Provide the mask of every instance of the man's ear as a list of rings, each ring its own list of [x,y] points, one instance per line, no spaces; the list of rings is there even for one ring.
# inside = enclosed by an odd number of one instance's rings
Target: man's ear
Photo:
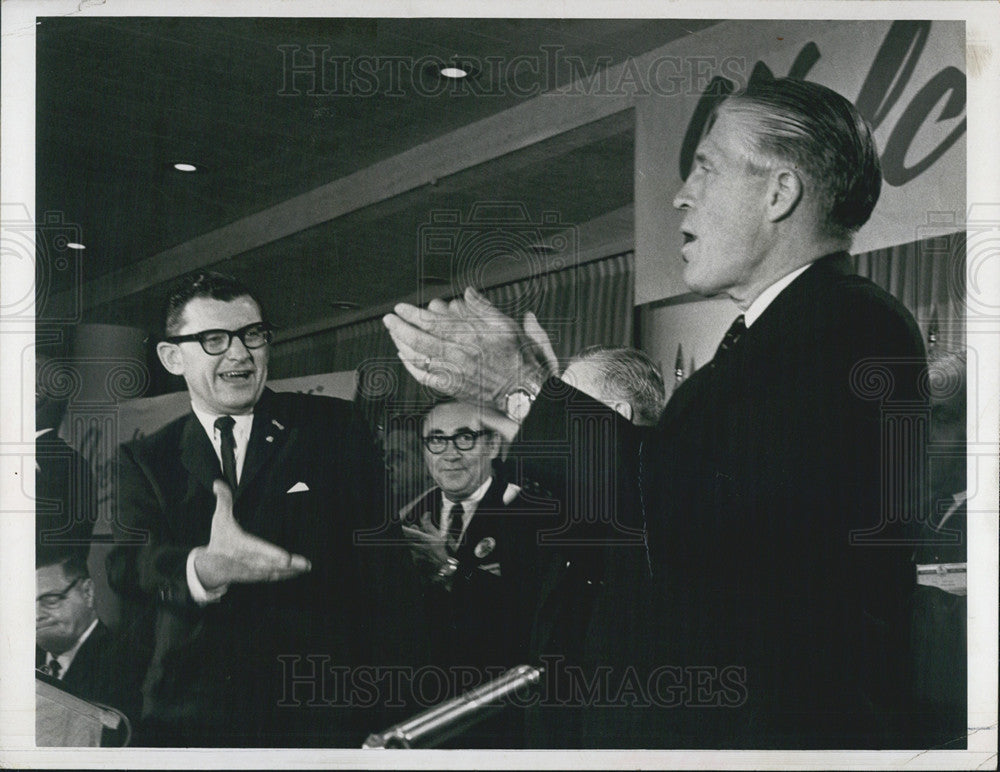
[[[491,459],[495,459],[499,454],[501,446],[501,436],[498,432],[490,430],[490,433],[488,443],[488,454]]]
[[[777,222],[786,218],[793,212],[801,200],[803,189],[801,177],[797,171],[787,168],[778,168],[771,173],[767,194],[767,203],[768,215],[770,222]]]
[[[157,344],[156,350],[159,359],[166,370],[173,375],[183,375],[184,369],[183,358],[179,346],[176,344],[165,342],[161,342]]]
[[[90,577],[86,577],[80,584],[81,589],[86,599],[89,608],[94,608],[94,585],[93,581]]]
[[[633,409],[631,404],[627,402],[621,401],[622,402],[617,402],[613,405],[613,409],[625,418],[627,421],[631,422],[633,415]]]

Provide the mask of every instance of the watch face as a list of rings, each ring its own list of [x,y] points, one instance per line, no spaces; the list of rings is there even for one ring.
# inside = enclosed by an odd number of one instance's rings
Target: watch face
[[[532,400],[530,395],[526,391],[518,389],[510,393],[507,398],[506,411],[509,417],[516,421],[520,421],[524,419],[530,410]]]

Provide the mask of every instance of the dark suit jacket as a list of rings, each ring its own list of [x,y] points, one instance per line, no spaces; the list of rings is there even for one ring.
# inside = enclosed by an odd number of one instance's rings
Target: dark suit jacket
[[[516,497],[507,504],[502,503],[507,483],[497,476],[476,509],[457,552],[458,568],[452,579],[449,590],[424,575],[428,616],[433,622],[432,629],[437,661],[444,666],[470,666],[478,668],[506,668],[525,663],[529,654],[530,625],[537,597],[540,566],[539,532],[552,527],[551,510]],[[406,511],[403,521],[415,526],[440,511],[442,499],[441,488],[434,488]]]
[[[116,637],[102,622],[98,621],[97,625],[77,652],[70,667],[58,682],[60,687],[83,699],[116,708],[134,721],[137,716],[139,694],[137,684],[127,676],[127,669],[124,665],[123,652]],[[48,653],[36,646],[35,666],[39,668],[45,665]]]
[[[609,429],[597,438],[573,427],[600,410],[593,400],[558,383],[547,384],[522,429],[519,452],[531,474],[555,489],[581,489],[596,500],[603,496],[615,516],[628,521],[621,508],[634,507],[638,488],[647,535],[646,565],[622,573],[628,582],[608,580],[587,641],[596,664],[613,664],[618,671],[602,700],[591,699],[585,745],[633,747],[900,747],[912,741],[903,728],[907,651],[905,606],[913,587],[913,570],[901,538],[902,518],[921,510],[893,509],[913,502],[905,493],[921,481],[888,476],[892,462],[917,469],[922,456],[919,427],[927,407],[918,387],[924,353],[919,331],[905,308],[873,284],[849,273],[847,255],[834,255],[814,263],[773,301],[733,350],[693,374],[674,394],[658,427],[643,433],[609,415]],[[606,458],[605,474],[573,479],[573,465],[539,459],[541,446],[574,457]],[[641,687],[635,711],[621,697],[623,684],[630,692]],[[885,436],[900,427],[919,429],[902,439]],[[638,458],[637,475],[632,475],[620,458]]]
[[[349,403],[334,399],[266,390],[257,406],[242,475],[234,499],[234,516],[245,530],[311,560],[312,571],[283,582],[232,585],[220,602],[200,607],[190,597],[185,570],[190,549],[208,543],[215,502],[211,483],[221,475],[219,461],[203,428],[191,413],[153,434],[122,447],[118,481],[117,545],[108,558],[108,580],[115,590],[147,612],[152,651],[144,683],[144,729],[139,742],[190,745],[357,745],[386,718],[367,709],[380,704],[371,687],[342,682],[363,666],[402,664],[422,648],[417,619],[407,619],[416,582],[396,524],[386,523],[382,508],[380,469],[366,428]],[[143,622],[127,621],[132,630],[143,630]],[[395,546],[385,546],[385,537],[395,540]],[[365,529],[369,543],[360,544]]]
[[[425,611],[431,632],[433,660],[449,677],[449,689],[442,699],[460,694],[519,664],[532,664],[530,649],[531,626],[546,561],[553,560],[554,550],[539,542],[546,532],[556,529],[555,512],[551,504],[517,496],[506,505],[502,499],[508,483],[498,474],[477,507],[456,554],[458,567],[450,582],[450,590],[425,572],[421,580],[425,589]],[[522,716],[515,708],[506,708],[499,718],[488,720],[457,737],[446,748],[523,747]],[[406,510],[403,521],[413,526],[434,517],[441,509],[442,492],[435,488]]]
[[[97,518],[97,488],[89,466],[79,452],[71,447],[52,430],[36,438],[36,556],[43,560],[53,560],[66,554],[76,553],[86,560],[90,546],[90,540]]]

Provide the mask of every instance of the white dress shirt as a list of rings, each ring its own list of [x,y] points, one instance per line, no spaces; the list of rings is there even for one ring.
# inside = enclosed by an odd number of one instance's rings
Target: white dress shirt
[[[235,444],[236,480],[240,480],[250,436],[253,420],[253,413],[244,415],[231,415],[235,422],[233,429]],[[219,430],[215,428],[215,422],[221,415],[210,414],[199,410],[192,403],[192,408],[196,416],[208,435],[220,464],[219,470],[222,471],[221,436]]]
[[[211,591],[205,589],[198,578],[194,563],[197,551],[203,548],[197,547],[189,553],[186,565],[186,580],[193,600],[200,605],[218,601],[227,592],[228,586],[224,586]],[[236,421],[233,430],[235,445],[235,454],[237,482],[240,480],[245,459],[254,417],[252,414],[230,416]],[[219,430],[215,428],[215,420],[221,416],[204,412],[196,408],[192,402],[192,410],[208,436],[219,462],[219,470],[222,471],[221,436]]]
[[[452,507],[457,503],[461,504],[463,512],[463,523],[459,538],[460,542],[480,502],[488,490],[493,480],[492,475],[469,496],[460,502],[451,501],[443,493],[439,521],[441,535],[447,535],[450,525],[450,515]]]
[[[748,329],[753,323],[776,298],[780,293],[814,263],[810,262],[783,277],[764,290],[751,304],[744,314],[744,322]]]
[[[78,651],[96,627],[99,621],[96,617],[93,621],[76,642],[72,648],[57,656],[47,652],[46,666],[51,673],[51,662],[54,660],[58,662],[61,668],[57,677],[60,681],[64,678],[66,673],[71,666],[74,659]]]

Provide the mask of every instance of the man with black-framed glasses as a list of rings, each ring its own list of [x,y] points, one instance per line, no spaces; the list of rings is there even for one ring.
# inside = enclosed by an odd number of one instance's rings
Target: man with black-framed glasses
[[[94,601],[94,586],[84,557],[74,550],[65,550],[61,555],[50,550],[38,554],[36,561],[36,639],[35,668],[58,682],[62,688],[83,699],[114,707],[134,719],[139,697],[135,674],[126,666],[118,637],[98,618]]]
[[[404,547],[383,544],[355,546],[358,531],[378,531],[383,519],[381,465],[367,427],[350,402],[312,395],[274,392],[266,388],[272,329],[257,298],[233,277],[203,271],[182,278],[167,298],[157,355],[168,372],[185,378],[193,412],[121,448],[117,484],[116,545],[108,557],[109,584],[147,617],[128,621],[134,629],[153,626],[152,656],[146,671],[138,744],[186,746],[358,746],[385,718],[359,709],[349,688],[337,688],[324,676],[325,668],[408,663],[402,652],[420,652],[418,625],[404,617],[416,601],[407,594],[417,582]]]
[[[426,463],[436,486],[402,511],[403,527],[422,578],[434,662],[443,668],[452,697],[511,667],[528,662],[531,622],[537,599],[541,566],[539,532],[553,528],[552,508],[524,500],[517,485],[508,484],[497,461],[502,437],[485,427],[480,406],[449,400],[434,405],[423,419],[421,439]],[[523,747],[522,717],[511,709],[455,738],[449,747],[472,748]]]

